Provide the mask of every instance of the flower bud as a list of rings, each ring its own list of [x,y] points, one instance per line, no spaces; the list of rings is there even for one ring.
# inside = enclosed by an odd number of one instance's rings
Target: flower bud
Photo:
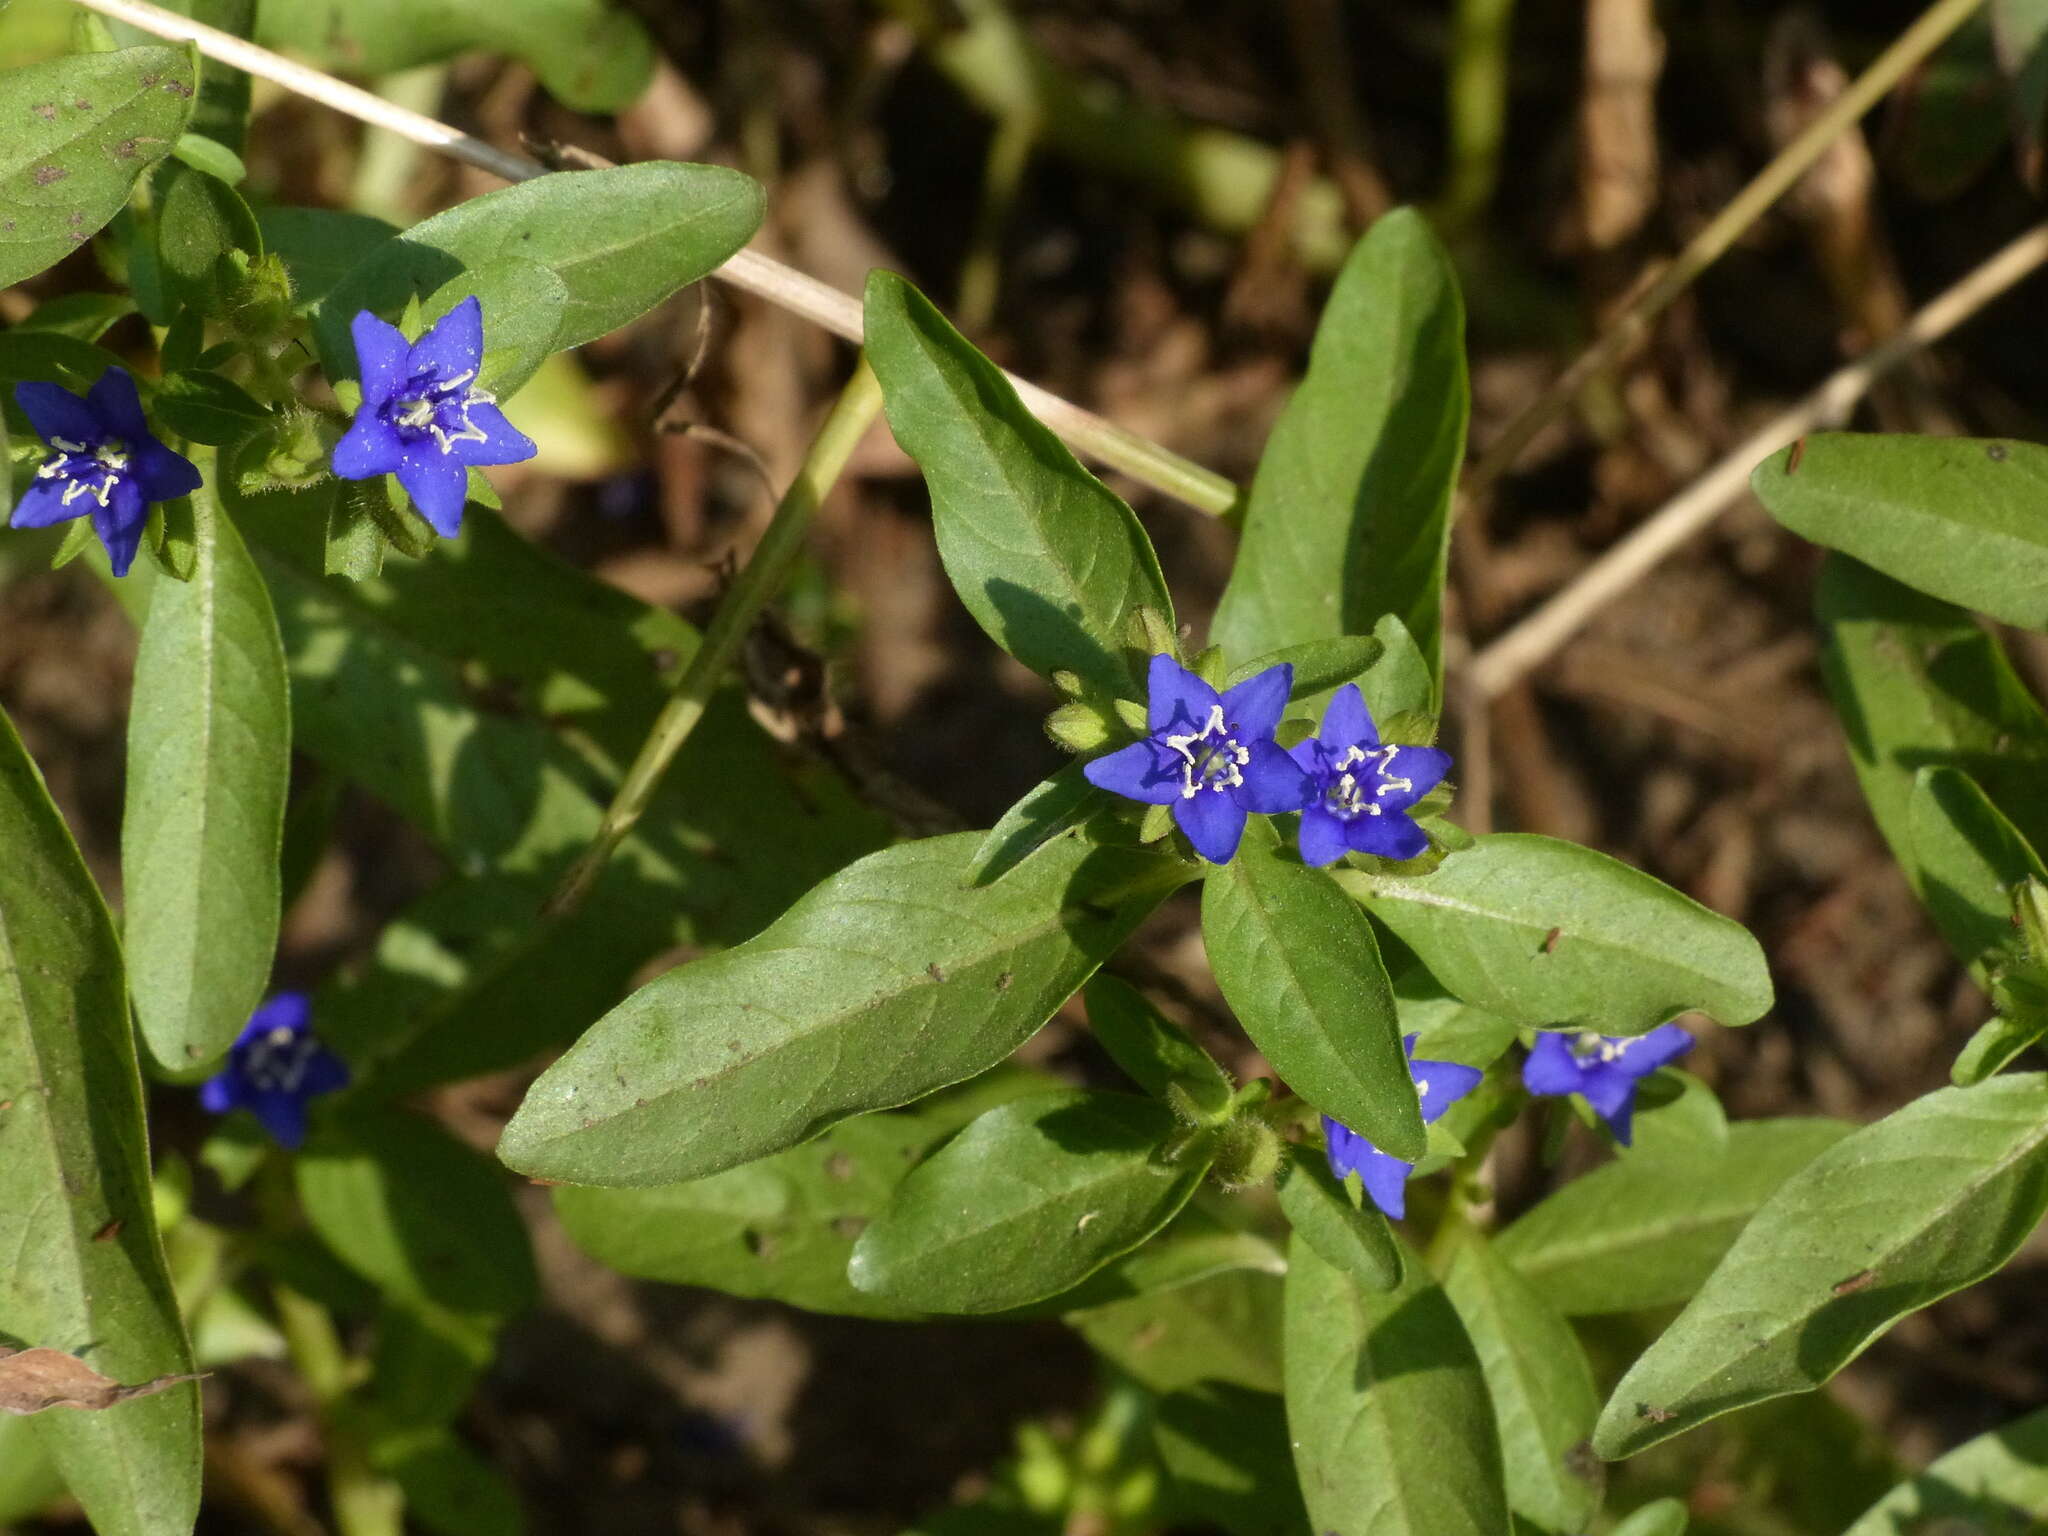
[[[1218,1180],[1228,1190],[1239,1190],[1268,1182],[1277,1170],[1282,1156],[1282,1144],[1277,1133],[1259,1115],[1247,1114],[1235,1118],[1222,1128],[1213,1167]]]
[[[1078,754],[1098,751],[1110,741],[1112,732],[1110,722],[1092,705],[1077,700],[1058,707],[1046,718],[1045,727],[1048,735],[1056,745]]]
[[[1116,716],[1129,730],[1140,735],[1149,734],[1149,714],[1145,705],[1133,700],[1118,698],[1112,702]]]
[[[1179,638],[1166,616],[1149,606],[1141,605],[1133,609],[1126,621],[1127,642],[1148,656],[1165,655],[1178,660],[1180,653]]]
[[[2027,956],[2037,970],[2048,972],[2048,886],[2035,876],[2029,874],[2012,888],[2013,921],[2020,931]]]

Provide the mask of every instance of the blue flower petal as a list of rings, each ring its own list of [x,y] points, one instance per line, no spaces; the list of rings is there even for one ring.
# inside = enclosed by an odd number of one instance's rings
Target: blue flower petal
[[[1528,1091],[1538,1095],[1557,1096],[1578,1092],[1585,1073],[1571,1049],[1569,1037],[1559,1033],[1545,1032],[1539,1034],[1523,1066],[1523,1082]]]
[[[200,1087],[199,1096],[202,1107],[210,1113],[218,1115],[227,1113],[238,1106],[240,1101],[240,1082],[231,1069],[207,1079]]]
[[[1174,803],[1174,819],[1201,857],[1215,864],[1227,864],[1237,850],[1248,818],[1246,810],[1229,794],[1205,789],[1191,797],[1178,798]]]
[[[1390,1220],[1401,1220],[1405,1214],[1405,1186],[1415,1166],[1370,1147],[1359,1159],[1359,1170],[1365,1193]]]
[[[1293,670],[1291,664],[1282,663],[1266,669],[1229,689],[1221,698],[1226,720],[1240,743],[1247,744],[1254,738],[1271,738],[1284,713],[1292,686]]]
[[[1613,1063],[1598,1063],[1588,1067],[1584,1073],[1580,1089],[1588,1104],[1607,1125],[1621,1145],[1629,1146],[1632,1139],[1632,1113],[1640,1078],[1623,1068],[1624,1059]]]
[[[1206,725],[1213,709],[1220,705],[1221,698],[1208,683],[1166,654],[1152,656],[1148,670],[1148,728],[1153,735],[1196,733]]]
[[[82,399],[55,383],[34,380],[16,383],[13,397],[38,434],[53,446],[59,437],[77,443],[95,444],[105,435],[99,421]]]
[[[1412,1060],[1411,1072],[1420,1093],[1421,1117],[1426,1125],[1442,1118],[1452,1104],[1473,1091],[1483,1079],[1484,1071],[1464,1064],[1430,1060]]]
[[[154,443],[132,376],[124,368],[108,367],[91,387],[85,399],[86,406],[101,424],[101,437],[118,437],[131,448],[139,447],[145,440]]]
[[[478,402],[468,408],[467,420],[486,435],[483,441],[463,441],[455,444],[452,455],[464,464],[481,466],[517,463],[534,457],[538,449],[532,440],[512,426],[497,406]]]
[[[311,1001],[307,994],[296,991],[282,991],[271,996],[256,1009],[238,1039],[238,1044],[247,1042],[279,1028],[284,1028],[296,1034],[308,1028],[311,1021]]]
[[[355,347],[362,398],[358,421],[391,399],[408,380],[410,347],[399,330],[366,309],[358,312],[351,323],[351,335]]]
[[[1348,847],[1346,824],[1338,817],[1319,806],[1312,806],[1302,812],[1298,843],[1300,855],[1304,863],[1316,867],[1325,867],[1343,857]]]
[[[337,1092],[349,1085],[352,1075],[346,1063],[332,1052],[323,1048],[308,1060],[300,1085],[300,1094],[308,1096]]]
[[[1380,744],[1375,725],[1358,686],[1354,682],[1339,689],[1326,708],[1318,735],[1321,741],[1337,755],[1353,745],[1375,748]]]
[[[1689,1052],[1697,1042],[1691,1033],[1677,1023],[1667,1023],[1636,1039],[1619,1061],[1638,1077],[1646,1076]]]
[[[466,372],[472,373],[479,368],[483,346],[483,325],[479,298],[471,296],[464,299],[433,325],[410,349],[409,366],[412,372],[431,370],[439,374],[444,382]]]
[[[355,480],[373,478],[397,470],[405,456],[405,447],[397,432],[366,404],[337,444],[331,458],[331,468],[338,477]]]
[[[258,1090],[247,1095],[246,1105],[275,1140],[287,1149],[297,1149],[303,1144],[306,1134],[307,1112],[305,1100],[299,1095],[282,1090]]]
[[[15,504],[10,525],[18,529],[40,528],[71,520],[94,508],[96,504],[90,497],[75,497],[68,506],[64,503],[63,494],[68,481],[56,477],[36,480]]]
[[[131,461],[131,474],[147,501],[153,503],[167,501],[190,494],[201,487],[203,477],[194,463],[150,437],[142,444]]]
[[[466,498],[467,470],[459,461],[430,449],[426,453],[407,452],[397,467],[396,474],[421,515],[440,537],[453,538],[459,534]]]
[[[1278,814],[1301,809],[1313,790],[1313,782],[1288,753],[1268,739],[1249,743],[1247,761],[1241,769],[1243,782],[1234,793],[1246,810],[1264,814]]]
[[[1379,816],[1359,815],[1347,825],[1347,842],[1352,850],[1397,861],[1414,858],[1426,851],[1429,845],[1427,836],[1411,817],[1402,812],[1384,812]]]
[[[1371,1150],[1371,1144],[1347,1126],[1327,1115],[1322,1115],[1321,1120],[1325,1138],[1326,1157],[1333,1176],[1341,1182],[1347,1175],[1359,1169],[1361,1156]]]
[[[95,530],[106,549],[113,575],[123,577],[130,568],[139,548],[148,518],[148,507],[141,490],[130,478],[117,479],[104,508],[88,498],[80,498],[81,504],[89,505]]]
[[[1376,794],[1376,801],[1384,812],[1406,811],[1442,782],[1453,761],[1447,752],[1433,747],[1402,746],[1396,749],[1394,758],[1380,769],[1388,777],[1409,780],[1408,789],[1392,789],[1384,794]]]
[[[1149,738],[1085,763],[1082,772],[1089,782],[1112,793],[1147,804],[1170,804],[1180,799],[1184,780],[1184,759]]]

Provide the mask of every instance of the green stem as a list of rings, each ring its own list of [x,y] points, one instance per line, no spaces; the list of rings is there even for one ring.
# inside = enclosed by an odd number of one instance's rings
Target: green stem
[[[618,790],[591,845],[578,860],[548,903],[548,915],[560,917],[579,906],[619,845],[641,818],[674,758],[688,740],[761,611],[780,589],[802,546],[812,518],[856,446],[879,414],[882,398],[877,379],[863,356],[820,430],[749,561],[737,575]]]
[[[1447,237],[1464,228],[1490,204],[1497,184],[1506,108],[1510,32],[1515,0],[1458,0],[1447,75],[1447,121],[1450,167],[1438,211],[1439,225]]]
[[[1979,9],[1985,0],[1938,0],[1704,227],[1564,373],[1540,396],[1513,419],[1467,476],[1462,495],[1469,509],[1512,467],[1533,438],[1567,409],[1593,376],[1610,368],[1647,333],[1650,323],[1741,237],[1812,166],[1833,143]]]
[[[274,1293],[280,1322],[294,1368],[318,1401],[326,1437],[328,1489],[337,1530],[344,1536],[404,1536],[403,1493],[370,1465],[364,1446],[337,1412],[348,1394],[351,1378],[350,1362],[327,1308],[280,1283]]]
[[[961,265],[956,316],[961,329],[970,335],[986,328],[994,314],[1000,290],[1000,261],[1002,237],[1041,130],[1035,111],[1006,115],[997,121],[985,163],[983,196],[969,250]]]

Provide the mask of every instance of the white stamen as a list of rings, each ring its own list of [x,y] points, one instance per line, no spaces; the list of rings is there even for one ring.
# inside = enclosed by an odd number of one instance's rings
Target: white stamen
[[[1166,736],[1163,742],[1184,759],[1182,799],[1192,799],[1204,788],[1221,791],[1237,787],[1243,784],[1242,767],[1249,762],[1249,749],[1230,736],[1221,703],[1213,706],[1201,730],[1187,734]],[[1205,744],[1199,760],[1193,746],[1198,742]],[[1203,778],[1197,781],[1198,770]]]

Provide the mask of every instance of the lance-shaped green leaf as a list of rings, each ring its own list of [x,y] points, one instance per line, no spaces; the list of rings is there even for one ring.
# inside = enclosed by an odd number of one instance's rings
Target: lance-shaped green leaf
[[[1961,1532],[2022,1532],[2036,1530],[2048,1521],[2048,1410],[2038,1410],[1963,1443],[1934,1461],[1924,1472],[1893,1489],[1843,1533],[1847,1536],[1914,1536],[1950,1529]]]
[[[348,0],[344,3],[265,5],[259,11],[257,37],[265,46],[307,54],[340,71],[366,75],[387,74],[449,59],[460,53],[482,49],[514,57],[532,67],[550,93],[575,110],[608,114],[629,107],[645,88],[656,58],[651,37],[629,10],[604,0]]]
[[[1306,1536],[1310,1529],[1297,1485],[1283,1399],[1276,1393],[1258,1392],[1226,1382],[1203,1379],[1158,1400],[1152,1425],[1155,1445],[1171,1480],[1166,1512],[1175,1527],[1220,1528],[1237,1536]]]
[[[2048,720],[1991,635],[1956,607],[1930,599],[1846,558],[1830,557],[1820,579],[1815,607],[1827,638],[1822,659],[1824,678],[1841,722],[1857,775],[1878,826],[1917,891],[1926,885],[1913,842],[1909,812],[1915,776],[1921,768],[1947,765],[1968,774],[2034,849],[2048,847],[2048,800],[2037,792],[2048,770]]]
[[[27,1345],[84,1355],[99,1373],[129,1385],[193,1369],[154,1217],[142,1099],[119,949],[107,910],[13,725],[0,715],[0,1102],[0,1254],[0,1331]],[[181,1536],[192,1529],[199,1503],[200,1429],[196,1388],[183,1385],[102,1411],[54,1411],[35,1418],[37,1432],[97,1530],[112,1536]]]
[[[202,61],[198,97],[191,121],[192,134],[205,136],[238,156],[244,147],[251,92],[251,77],[245,72],[210,60]],[[241,38],[250,37],[257,9],[256,0],[176,0],[165,8]],[[125,46],[160,46],[163,39],[132,24],[108,18],[108,24],[116,40]]]
[[[1469,401],[1463,345],[1463,309],[1451,263],[1418,213],[1400,209],[1378,220],[1350,254],[1320,321],[1306,377],[1274,428],[1252,487],[1238,559],[1214,620],[1213,639],[1237,657],[1330,636],[1368,633],[1382,614],[1396,614],[1419,643],[1434,679],[1441,676],[1441,607],[1452,493],[1463,456]]]
[[[262,237],[248,205],[234,188],[215,177],[183,165],[173,165],[160,180],[156,224],[160,276],[168,302],[174,307],[189,304],[212,316],[222,314],[239,277],[229,253],[239,250],[254,258],[262,253]]]
[[[1686,1505],[1677,1498],[1663,1498],[1641,1506],[1613,1528],[1612,1536],[1683,1536],[1689,1526]]]
[[[1229,1107],[1234,1091],[1229,1076],[1215,1060],[1180,1029],[1163,1017],[1139,991],[1113,975],[1097,975],[1086,985],[1085,996],[1089,1022],[1099,1042],[1122,1069],[1151,1096],[1165,1101],[1177,1087],[1194,1109],[1208,1115],[1220,1115]]]
[[[192,497],[197,561],[191,581],[153,580],[135,671],[122,851],[128,957],[143,1040],[156,1064],[173,1074],[190,1072],[223,1054],[245,1023],[269,981],[280,919],[279,859],[290,770],[290,717],[284,652],[267,588],[255,563],[209,488]]]
[[[1282,1390],[1281,1348],[1283,1284],[1276,1274],[1238,1268],[1170,1291],[1140,1296],[1073,1313],[1069,1321],[1091,1346],[1156,1393],[1168,1397],[1203,1381],[1228,1383],[1254,1392],[1277,1394]]]
[[[0,73],[0,118],[9,128],[0,142],[0,288],[21,282],[79,248],[123,207],[138,176],[169,152],[191,116],[195,85],[192,58],[180,48],[144,47],[109,53],[78,54]]]
[[[1293,1091],[1393,1156],[1412,1162],[1423,1155],[1425,1140],[1417,1095],[1407,1069],[1392,991],[1368,920],[1324,872],[1306,867],[1283,849],[1269,823],[1255,817],[1233,862],[1212,871],[1205,882],[1202,906],[1203,935],[1216,982],[1247,1032]]]
[[[502,1170],[417,1114],[393,1108],[335,1116],[292,1163],[300,1198],[313,1229],[348,1266],[399,1304],[495,1318],[510,1316],[531,1303],[536,1286],[528,1240]]]
[[[1289,1148],[1277,1191],[1280,1206],[1294,1233],[1303,1239],[1328,1263],[1348,1273],[1359,1284],[1371,1290],[1391,1290],[1401,1279],[1401,1250],[1384,1215],[1375,1207],[1359,1201],[1348,1181],[1339,1185],[1321,1151],[1295,1144]]]
[[[322,357],[339,376],[355,376],[349,323],[361,308],[395,320],[413,296],[427,297],[467,273],[490,273],[495,267],[531,264],[548,269],[567,291],[554,348],[572,348],[616,329],[719,266],[750,239],[762,219],[762,188],[741,173],[720,167],[657,161],[601,170],[551,174],[467,200],[381,244],[323,300],[316,319]],[[494,315],[485,309],[487,339]]]
[[[1083,776],[1084,763],[1074,762],[1026,792],[983,838],[970,862],[965,877],[969,884],[986,886],[1002,878],[1056,837],[1076,827],[1104,803],[1102,795]]]
[[[1152,544],[1129,507],[1084,469],[1060,440],[1027,411],[1002,373],[967,342],[920,292],[895,274],[877,270],[867,282],[865,313],[868,356],[882,387],[888,422],[899,443],[921,467],[930,490],[937,545],[949,578],[970,613],[995,642],[1037,673],[1070,670],[1107,696],[1133,696],[1134,681],[1126,663],[1127,620],[1138,606],[1150,607],[1171,625],[1172,607]]]
[[[1286,665],[1293,668],[1290,699],[1306,699],[1322,694],[1359,678],[1378,663],[1387,652],[1387,643],[1376,635],[1345,635],[1283,647],[1233,667],[1221,686],[1226,690],[1276,665]]]
[[[1815,434],[1758,465],[1751,486],[1768,509],[1787,527],[1930,595],[2024,627],[2048,630],[2048,536],[2038,512],[2048,485],[2048,448],[2024,442],[1890,434]]]
[[[1408,1255],[1399,1288],[1385,1293],[1364,1290],[1298,1236],[1291,1245],[1285,1309],[1286,1399],[1297,1470],[1313,1529],[1361,1536],[1498,1536],[1510,1528],[1500,1447],[1481,1364],[1452,1304],[1421,1263]]]
[[[2030,876],[2048,882],[2048,870],[2022,835],[1968,776],[1951,767],[1924,768],[1917,774],[1908,804],[1908,825],[1920,873],[1922,896],[1942,933],[1965,964],[1977,967],[2018,958],[2024,946],[2013,922],[2012,887]]]
[[[1514,1513],[1543,1531],[1584,1531],[1601,1503],[1604,1470],[1587,1442],[1600,1406],[1590,1365],[1571,1325],[1475,1232],[1465,1232],[1443,1279],[1444,1289],[1461,1318],[1480,1361],[1499,1430],[1509,1503]]]
[[[1769,1008],[1773,993],[1761,948],[1747,931],[1652,877],[1593,850],[1560,840],[1528,834],[1493,834],[1446,858],[1436,871],[1416,879],[1339,870],[1337,878],[1410,948],[1444,987],[1468,1003],[1531,1026],[1595,1028],[1612,1035],[1640,1034],[1688,1010],[1699,1010],[1730,1026],[1751,1022]]]
[[[613,1270],[638,1278],[708,1287],[729,1295],[769,1298],[816,1312],[886,1318],[918,1316],[925,1309],[855,1288],[846,1276],[855,1241],[884,1210],[908,1171],[954,1128],[943,1120],[916,1113],[888,1113],[846,1120],[800,1146],[705,1178],[648,1189],[561,1188],[553,1192],[555,1209],[574,1242]]]
[[[855,1114],[903,1104],[989,1068],[1025,1041],[1187,874],[1184,864],[1149,852],[1058,842],[997,886],[965,890],[960,878],[979,835],[960,834],[884,849],[821,883],[753,941],[671,970],[605,1016],[536,1082],[505,1132],[499,1156],[519,1171],[578,1184],[661,1184],[712,1173],[785,1148]]]
[[[1902,1316],[1993,1273],[2018,1249],[2048,1207],[2048,1076],[2027,1073],[1932,1093],[1841,1141],[1786,1181],[1763,1206],[1685,1310],[1622,1379],[1603,1412],[1593,1443],[1609,1460],[1631,1455],[1710,1418],[1754,1402],[1819,1386]]]
[[[883,1213],[856,1241],[847,1273],[856,1289],[906,1308],[950,1314],[995,1312],[1020,1307],[1064,1292],[1159,1231],[1186,1203],[1206,1173],[1212,1147],[1200,1137],[1169,1157],[1167,1147],[1182,1127],[1170,1111],[1154,1101],[1121,1094],[1081,1091],[1034,1095],[1009,1102],[981,1115],[906,1178]]]
[[[281,259],[292,283],[294,307],[303,312],[314,307],[357,266],[363,265],[376,249],[398,236],[400,230],[385,221],[365,214],[283,205],[264,205],[255,212],[266,250]]]
[[[1852,1130],[1842,1121],[1788,1118],[1729,1125],[1724,1151],[1717,1157],[1676,1162],[1630,1152],[1555,1191],[1499,1234],[1493,1244],[1549,1304],[1570,1315],[1590,1315],[1678,1305],[1692,1296],[1760,1206],[1786,1179]]]

